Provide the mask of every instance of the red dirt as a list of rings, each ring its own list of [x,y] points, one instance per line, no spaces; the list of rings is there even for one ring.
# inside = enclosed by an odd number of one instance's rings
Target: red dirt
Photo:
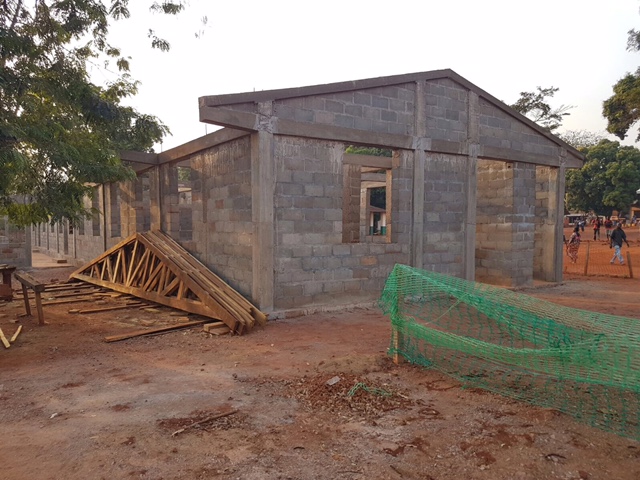
[[[274,321],[243,336],[210,336],[199,328],[105,344],[104,336],[138,329],[153,322],[165,324],[177,321],[164,306],[157,312],[124,310],[88,315],[66,313],[78,304],[44,307],[48,325],[38,328],[36,319],[17,316],[24,311],[20,301],[0,304],[0,328],[10,337],[20,323],[24,329],[11,348],[0,350],[0,466],[3,479],[398,479],[514,479],[618,479],[640,479],[640,443],[586,426],[559,412],[531,406],[479,390],[462,389],[458,383],[438,373],[406,364],[394,365],[386,354],[390,336],[390,321],[375,309],[325,313],[295,319]],[[638,279],[571,276],[561,285],[527,289],[525,293],[567,305],[640,319],[640,291]],[[64,279],[72,269],[37,269],[33,273],[43,280]],[[237,411],[216,420],[206,421],[210,416]],[[332,386],[325,383],[334,377],[340,377]]]

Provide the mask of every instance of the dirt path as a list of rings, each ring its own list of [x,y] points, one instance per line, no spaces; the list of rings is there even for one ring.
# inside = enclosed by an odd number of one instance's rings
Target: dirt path
[[[389,321],[376,310],[356,310],[273,322],[242,337],[212,336],[195,329],[107,344],[102,337],[137,328],[152,321],[175,322],[168,309],[152,312],[124,310],[94,315],[68,314],[71,305],[44,308],[49,325],[39,328],[33,318],[16,317],[24,308],[17,301],[0,305],[0,327],[10,336],[20,323],[24,328],[12,348],[0,350],[0,477],[8,479],[349,479],[590,479],[640,479],[640,443],[582,425],[565,415],[476,390],[466,390],[441,374],[406,364],[395,366],[386,355],[390,333]],[[640,288],[639,280],[574,277],[555,287],[540,287],[524,292],[565,305],[640,318]],[[44,280],[63,279],[70,269],[44,269],[34,272]],[[176,431],[214,415],[237,411],[173,435]]]

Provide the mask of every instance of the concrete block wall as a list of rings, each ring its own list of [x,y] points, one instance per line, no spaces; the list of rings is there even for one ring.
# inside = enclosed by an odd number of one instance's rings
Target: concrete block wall
[[[412,135],[414,122],[415,84],[414,83],[374,88],[357,91],[337,93],[279,100],[274,103],[274,115],[280,118],[304,122],[309,122],[382,133],[388,133]]]
[[[424,226],[423,261],[423,268],[455,276],[463,276],[463,265],[462,258],[464,250],[464,239],[463,226],[465,222],[466,202],[465,192],[468,174],[466,157],[438,154],[428,154],[425,166],[425,190],[423,222]]]
[[[549,188],[550,184],[549,179],[551,168],[539,166],[536,168],[535,215],[535,223],[536,229],[534,239],[534,278],[544,278],[544,265],[543,261],[545,252],[549,252],[550,246],[544,244],[545,232],[548,228],[555,228],[555,225],[548,223],[552,213],[549,209],[556,207],[549,204],[550,198]]]
[[[457,142],[466,142],[468,134],[468,90],[448,78],[426,82],[425,94],[426,98],[426,120],[427,138]]]
[[[7,264],[22,268],[31,267],[31,230],[23,228],[16,227],[10,224],[7,217],[0,216],[0,264]]]
[[[393,158],[392,181],[392,216],[391,221],[392,243],[397,243],[409,246],[411,243],[413,215],[413,175],[414,161],[413,152],[405,151],[393,151]],[[410,261],[407,259],[399,263],[406,263]]]
[[[509,255],[512,239],[512,228],[511,220],[513,209],[513,170],[511,165],[503,162],[478,160],[477,187],[476,240],[476,281],[506,286],[512,286],[508,273],[511,267]]]
[[[511,260],[512,264],[510,272],[513,286],[530,286],[533,282],[533,273],[535,238],[536,225],[535,216],[536,190],[536,165],[516,162],[513,165],[514,207],[512,221],[513,228],[512,237]]]
[[[494,105],[490,104],[484,99],[480,97],[478,114],[479,128],[479,141],[480,145],[491,147],[547,156],[557,158],[559,154],[559,146],[540,134],[532,128],[508,115]]]
[[[249,136],[204,151],[191,157],[192,201],[192,241],[181,244],[204,264],[247,298],[251,298],[252,286],[252,245],[253,233],[251,187],[251,152]],[[177,242],[181,239],[173,237]]]
[[[534,254],[536,173],[535,166],[530,164],[478,161],[478,174],[476,232],[476,281],[511,287],[530,285],[533,280],[532,270]]]
[[[54,224],[40,224],[32,229],[33,247],[51,257],[60,260],[64,259],[71,265],[81,266],[89,262],[109,248],[122,240],[122,228],[126,231],[128,219],[121,219],[122,209],[126,210],[127,206],[121,203],[120,199],[115,199],[113,195],[121,195],[120,190],[124,186],[120,184],[112,186],[107,184],[104,196],[101,187],[96,187],[94,198],[85,197],[84,206],[88,209],[95,208],[98,212],[94,218],[83,219],[82,227],[70,228],[67,221]],[[116,228],[120,231],[117,236],[111,237],[113,223],[117,224]],[[106,199],[107,230],[105,234],[104,209]],[[114,211],[111,207],[112,201],[115,202]]]
[[[391,243],[344,243],[342,238],[343,218],[342,214],[343,180],[342,155],[346,146],[339,143],[300,139],[291,137],[276,137],[275,153],[276,173],[275,216],[275,291],[274,307],[277,311],[319,304],[330,304],[342,301],[350,303],[375,300],[380,293],[387,277],[395,263],[407,263],[409,252],[408,233],[393,233]],[[410,185],[410,169],[398,161],[398,167],[393,169],[395,193]],[[394,197],[394,214],[399,218],[410,218],[410,212],[399,211],[400,205],[408,206]]]
[[[180,211],[178,185],[178,169],[176,165],[168,164],[164,164],[159,166],[160,196],[160,201],[162,205],[160,210],[161,224],[161,229],[170,236],[175,239],[179,239],[180,217]]]

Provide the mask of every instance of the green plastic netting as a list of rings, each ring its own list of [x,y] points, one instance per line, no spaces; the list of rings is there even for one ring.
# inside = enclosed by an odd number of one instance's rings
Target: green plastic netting
[[[412,363],[436,369],[462,382],[465,386],[484,389],[541,406],[557,409],[593,426],[640,441],[640,320],[565,307],[502,288],[396,264],[387,281],[380,302],[380,307],[391,318],[393,330],[389,355],[399,354]]]

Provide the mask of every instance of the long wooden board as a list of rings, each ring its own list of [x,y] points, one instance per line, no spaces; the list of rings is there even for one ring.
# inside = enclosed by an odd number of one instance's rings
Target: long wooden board
[[[105,337],[105,341],[109,343],[123,340],[127,339],[146,335],[150,335],[167,332],[199,325],[209,322],[209,320],[199,320],[166,327],[162,327],[154,329],[140,330],[123,334],[109,336]]]

